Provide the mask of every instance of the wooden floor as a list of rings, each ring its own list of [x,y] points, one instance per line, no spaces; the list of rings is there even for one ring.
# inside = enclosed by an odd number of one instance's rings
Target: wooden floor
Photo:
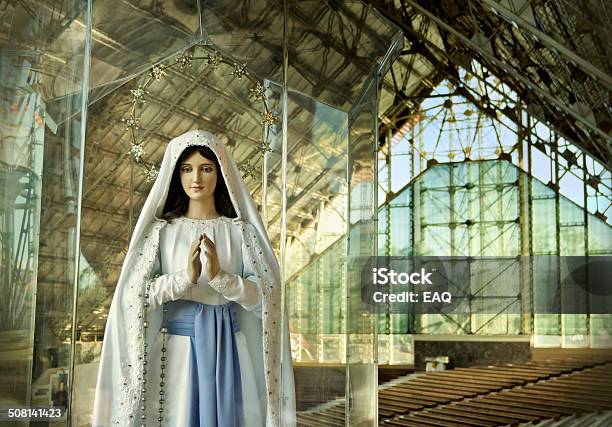
[[[380,387],[378,397],[380,426],[426,427],[431,426],[456,427],[514,426],[524,423],[537,423],[543,420],[555,420],[570,416],[612,409],[612,360],[606,357],[559,360],[541,360],[520,364],[510,364],[481,367],[463,368],[440,372],[407,375]],[[344,426],[344,401],[340,400],[314,411],[298,413],[298,425],[311,427]]]

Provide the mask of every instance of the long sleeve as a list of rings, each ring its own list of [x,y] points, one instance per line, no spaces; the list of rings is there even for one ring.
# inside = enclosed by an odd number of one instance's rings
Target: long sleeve
[[[149,295],[150,309],[163,304],[163,303],[180,299],[186,292],[196,285],[190,281],[186,268],[177,272],[160,275],[161,267],[160,253],[159,250],[155,261],[154,272],[159,275],[152,280]]]
[[[246,256],[244,242],[242,244],[242,263],[243,265],[242,274],[233,274],[220,270],[213,279],[208,283],[211,287],[223,295],[226,299],[237,302],[247,310],[252,312],[261,319],[262,296],[260,284],[255,275],[254,269]]]

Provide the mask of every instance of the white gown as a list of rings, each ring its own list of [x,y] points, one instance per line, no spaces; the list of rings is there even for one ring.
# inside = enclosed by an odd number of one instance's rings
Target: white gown
[[[246,426],[265,426],[266,396],[263,373],[258,373],[253,358],[261,358],[261,354],[250,354],[245,334],[258,333],[257,340],[261,339],[257,328],[252,328],[252,322],[261,321],[261,291],[251,266],[243,263],[244,244],[241,240],[239,225],[226,217],[209,220],[197,220],[181,217],[171,221],[161,232],[156,270],[160,275],[151,286],[149,300],[154,305],[178,299],[189,300],[211,305],[221,305],[234,301],[241,305],[236,308],[240,330],[235,332],[242,387],[243,419]],[[189,392],[191,349],[190,336],[166,334],[165,402],[163,406],[163,424],[177,427],[188,426],[190,399]],[[204,232],[215,244],[221,271],[210,284],[207,279],[204,266],[206,261],[203,244],[201,253],[202,273],[196,285],[190,284],[187,273],[187,259],[191,243]],[[157,420],[160,384],[156,381],[147,385],[147,420]],[[149,357],[148,366],[152,371],[152,379],[160,378],[161,357]],[[161,348],[162,334],[157,332],[154,348]]]

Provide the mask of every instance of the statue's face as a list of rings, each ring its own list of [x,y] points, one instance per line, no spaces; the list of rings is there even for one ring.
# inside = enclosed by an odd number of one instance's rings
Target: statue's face
[[[196,151],[182,161],[180,168],[180,175],[182,187],[190,199],[200,201],[208,199],[214,200],[213,195],[217,181],[217,170],[215,162],[204,157],[200,153]]]

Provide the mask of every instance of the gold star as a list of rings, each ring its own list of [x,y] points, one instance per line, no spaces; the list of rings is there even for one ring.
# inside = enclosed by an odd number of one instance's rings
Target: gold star
[[[250,176],[252,177],[253,176],[255,171],[255,167],[250,164],[248,160],[242,164],[239,168],[243,176],[243,178],[246,178]]]
[[[211,54],[208,54],[207,59],[206,61],[209,66],[210,64],[213,68],[217,68],[222,61],[222,59],[219,55],[217,51],[215,51]]]
[[[125,123],[126,123],[127,127],[128,130],[133,129],[139,129],[140,120],[142,120],[140,118],[133,115],[131,115],[126,118],[121,120]]]
[[[267,111],[262,114],[262,124],[269,125],[267,126],[271,126],[274,124],[275,120],[275,118],[273,114]]]
[[[243,79],[241,78],[249,73],[246,70],[247,63],[240,64],[238,63],[234,63],[234,70],[232,71],[232,75],[234,75],[238,77],[238,79]]]
[[[130,150],[130,154],[134,157],[134,159],[137,163],[141,160],[145,153],[145,152],[141,144],[134,144],[134,142],[131,146]]]
[[[179,63],[179,68],[182,69],[185,67],[191,66],[193,58],[193,55],[188,52],[184,51],[181,55],[177,60],[176,62]]]
[[[143,103],[145,103],[145,97],[148,93],[143,87],[142,85],[139,85],[137,89],[131,90],[130,91],[133,97],[133,102],[135,102],[139,101]]]
[[[166,67],[164,64],[154,65],[153,67],[150,74],[154,79],[159,81],[160,80],[167,76]]]
[[[248,89],[255,98],[256,99],[264,99],[265,97],[265,88],[262,83],[263,82],[258,81],[255,88],[253,89]]]
[[[258,142],[258,146],[257,146],[260,152],[264,155],[268,152],[272,152],[272,150],[270,147],[269,143],[263,140],[259,139]]]
[[[146,182],[154,182],[158,174],[158,171],[155,165],[150,166],[152,167],[146,169],[144,173],[145,175]]]

